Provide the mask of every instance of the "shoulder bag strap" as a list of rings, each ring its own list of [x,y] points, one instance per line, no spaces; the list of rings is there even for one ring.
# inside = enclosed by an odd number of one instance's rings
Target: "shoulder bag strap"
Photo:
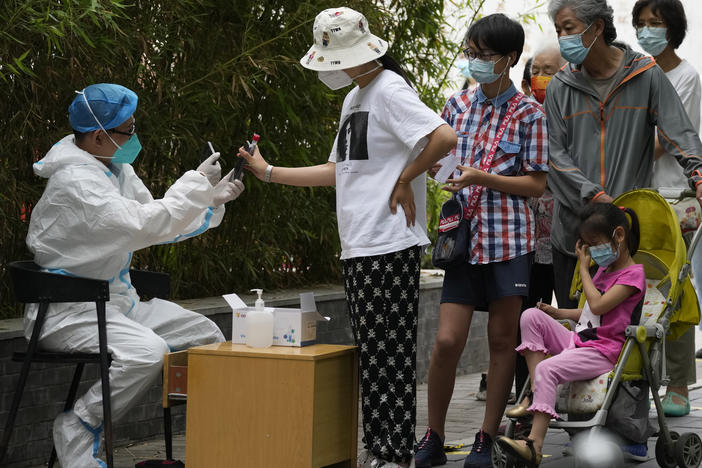
[[[517,92],[510,100],[510,104],[507,111],[497,132],[487,156],[481,161],[481,171],[488,172],[490,168],[499,143],[510,122],[512,117],[518,106],[524,96],[522,92]],[[483,187],[483,186],[475,186],[471,192],[467,207],[465,209],[465,218],[470,218],[475,212]]]

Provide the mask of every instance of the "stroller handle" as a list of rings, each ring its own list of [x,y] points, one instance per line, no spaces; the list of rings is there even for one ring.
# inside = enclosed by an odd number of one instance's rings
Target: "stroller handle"
[[[694,198],[702,205],[702,200],[697,200],[696,197],[696,191],[688,188],[660,187],[659,189],[653,189],[666,199],[671,200],[681,200],[685,198]],[[686,260],[689,264],[691,262],[692,256],[700,239],[702,224],[698,226],[687,250]]]
[[[702,223],[698,226],[687,250],[687,259],[688,263],[691,263],[692,256],[696,248],[702,234]]]

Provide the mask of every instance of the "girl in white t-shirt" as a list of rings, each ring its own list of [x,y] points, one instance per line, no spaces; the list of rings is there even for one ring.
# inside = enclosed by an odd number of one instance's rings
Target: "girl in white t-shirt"
[[[632,22],[637,32],[638,43],[647,53],[651,54],[673,85],[683,104],[690,121],[695,129],[700,129],[700,101],[702,97],[702,88],[699,74],[690,63],[678,56],[675,49],[679,47],[684,39],[687,27],[686,15],[682,3],[678,0],[638,0],[634,5],[632,12]],[[690,327],[678,340],[666,340],[666,359],[671,378],[662,404],[664,412],[667,416],[684,416],[690,413],[690,403],[688,397],[688,385],[696,382],[695,345],[694,326]],[[688,180],[676,159],[665,151],[658,141],[661,136],[659,131],[654,150],[655,161],[653,169],[652,184],[653,188],[668,187],[689,189]],[[702,278],[702,253],[696,250],[692,260],[692,266],[694,282],[698,295],[702,290],[702,282],[697,278]]]
[[[338,133],[327,162],[316,166],[289,168],[269,165],[257,149],[252,156],[241,147],[239,155],[247,159],[249,171],[263,181],[300,186],[336,186],[337,217],[342,249],[344,283],[354,337],[360,349],[361,399],[365,448],[358,463],[371,463],[375,458],[384,467],[403,467],[411,464],[415,435],[417,317],[421,247],[429,243],[426,233],[425,172],[456,145],[456,134],[437,114],[422,103],[395,61],[386,55],[387,42],[371,34],[365,16],[348,8],[326,9],[316,17],[313,30],[315,43],[300,61],[304,67],[318,72],[320,80],[334,90],[356,83],[344,100]]]

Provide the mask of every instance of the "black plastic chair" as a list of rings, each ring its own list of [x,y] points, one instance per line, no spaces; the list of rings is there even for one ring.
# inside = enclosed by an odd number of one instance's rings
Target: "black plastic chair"
[[[31,363],[36,362],[77,364],[66,401],[64,411],[72,408],[85,363],[98,363],[100,368],[103,398],[103,420],[106,462],[109,468],[113,468],[113,442],[109,374],[111,358],[108,352],[105,313],[106,303],[110,298],[108,281],[43,272],[33,261],[18,261],[10,263],[8,267],[13,284],[16,301],[23,303],[38,303],[39,307],[32,335],[26,353],[14,353],[13,360],[23,362],[18,382],[0,443],[0,463],[6,453]],[[63,302],[95,302],[98,322],[99,353],[57,353],[38,351],[38,342],[50,303],[62,303]],[[53,467],[56,457],[56,451],[54,446],[49,462],[49,467]]]

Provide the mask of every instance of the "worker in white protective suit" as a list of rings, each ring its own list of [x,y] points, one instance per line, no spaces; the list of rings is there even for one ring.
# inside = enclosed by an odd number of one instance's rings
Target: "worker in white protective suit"
[[[156,244],[180,241],[199,234],[220,224],[225,211],[224,204],[238,197],[245,188],[240,181],[228,182],[228,176],[220,179],[219,153],[214,153],[196,170],[188,171],[169,188],[163,198],[155,200],[131,166],[141,148],[135,130],[134,113],[137,107],[137,95],[127,88],[113,84],[95,84],[78,93],[69,108],[69,119],[75,134],[65,137],[52,147],[44,158],[34,164],[35,174],[48,180],[44,193],[32,211],[27,243],[36,263],[48,271],[109,280],[110,298],[106,308],[108,348],[112,358],[109,374],[110,378],[113,421],[117,421],[138,401],[138,397],[157,381],[165,352],[224,340],[223,334],[213,322],[201,315],[159,298],[142,303],[130,283],[129,269],[133,251]],[[58,415],[53,426],[54,442],[62,468],[105,467],[98,457],[103,419],[101,385],[99,381],[76,401],[73,410]],[[39,343],[43,350],[98,353],[96,306],[90,303],[51,304]],[[25,335],[29,340],[37,310],[37,305],[28,305],[25,312]]]

